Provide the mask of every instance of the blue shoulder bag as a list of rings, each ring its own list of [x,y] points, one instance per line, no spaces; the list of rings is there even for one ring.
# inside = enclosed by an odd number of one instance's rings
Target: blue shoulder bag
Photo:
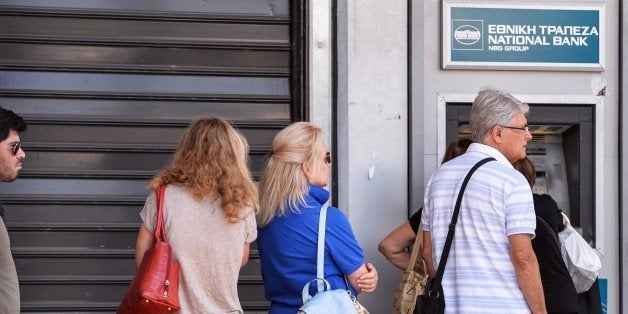
[[[332,290],[328,281],[324,279],[324,258],[325,236],[326,216],[328,205],[323,205],[320,212],[317,248],[317,278],[306,283],[302,291],[302,300],[303,304],[299,309],[298,314],[331,314],[338,313],[347,314],[358,313],[356,308],[355,299],[351,294],[349,290],[341,289],[336,289]],[[309,295],[310,284],[317,281],[317,293],[313,296]]]

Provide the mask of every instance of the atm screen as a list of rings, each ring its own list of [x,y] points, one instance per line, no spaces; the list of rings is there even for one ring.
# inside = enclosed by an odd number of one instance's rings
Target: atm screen
[[[548,194],[548,190],[547,177],[545,171],[538,171],[537,170],[536,175],[535,183],[532,189],[532,192],[536,194]]]

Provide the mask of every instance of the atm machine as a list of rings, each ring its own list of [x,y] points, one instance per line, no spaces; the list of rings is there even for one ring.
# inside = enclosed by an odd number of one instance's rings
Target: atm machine
[[[570,219],[572,224],[592,246],[595,246],[595,211],[594,140],[594,108],[590,105],[568,105],[530,104],[531,109],[528,115],[528,122],[533,138],[527,145],[527,156],[534,163],[537,173],[536,182],[532,192],[542,194],[549,194],[557,202],[558,206]],[[470,137],[469,118],[471,103],[448,103],[446,107],[446,138],[448,142],[464,137]]]
[[[562,133],[572,126],[532,126],[531,131],[536,135],[527,147],[527,156],[535,166],[536,170],[536,181],[532,192],[539,194],[547,194],[551,195],[561,209],[566,215],[570,216],[569,196],[566,169],[563,146]]]

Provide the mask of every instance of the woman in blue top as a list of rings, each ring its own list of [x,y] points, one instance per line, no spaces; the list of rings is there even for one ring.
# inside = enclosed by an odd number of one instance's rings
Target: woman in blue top
[[[266,297],[271,303],[270,313],[295,313],[301,305],[301,292],[305,284],[316,277],[317,241],[319,215],[321,206],[329,200],[329,192],[322,188],[328,185],[331,155],[325,148],[321,129],[310,123],[298,122],[289,126],[277,134],[273,141],[272,152],[260,180],[260,210],[257,216],[259,230],[257,242]],[[378,279],[377,272],[371,263],[365,263],[363,251],[358,244],[347,219],[339,209],[330,206],[327,213],[325,244],[325,257],[324,274],[332,289],[349,289],[354,296],[361,292],[374,292]]]

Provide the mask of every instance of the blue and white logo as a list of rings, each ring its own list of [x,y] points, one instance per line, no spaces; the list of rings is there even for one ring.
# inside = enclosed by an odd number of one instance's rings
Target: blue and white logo
[[[452,50],[483,50],[482,32],[483,28],[483,20],[468,20],[452,19]]]
[[[454,37],[457,42],[464,45],[471,45],[476,43],[480,40],[481,36],[481,32],[475,27],[471,25],[463,25],[454,30]]]

